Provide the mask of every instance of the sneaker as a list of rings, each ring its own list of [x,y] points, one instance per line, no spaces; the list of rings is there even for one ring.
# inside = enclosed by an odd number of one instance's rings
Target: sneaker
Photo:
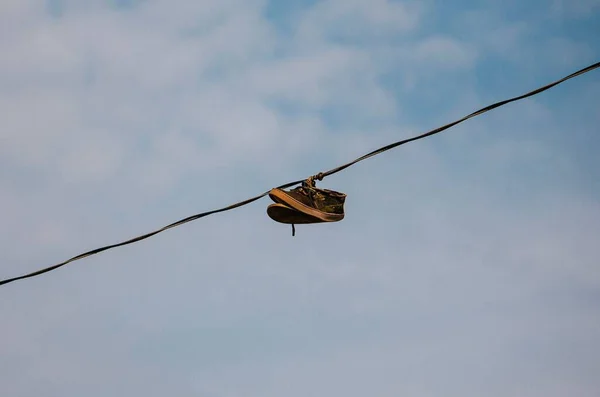
[[[316,188],[313,179],[309,178],[307,181],[303,182],[301,186],[289,191],[287,191],[277,188],[272,189],[269,193],[270,198],[276,203],[297,211],[304,215],[294,214],[279,206],[271,207],[271,213],[275,215],[281,215],[277,220],[270,215],[273,219],[280,222],[287,217],[293,217],[307,223],[334,222],[341,221],[344,217],[344,206],[346,194],[330,190]],[[293,223],[291,222],[282,222],[285,223]]]

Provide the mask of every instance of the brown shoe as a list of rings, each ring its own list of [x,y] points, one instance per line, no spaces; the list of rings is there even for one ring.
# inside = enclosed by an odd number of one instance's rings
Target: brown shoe
[[[344,205],[346,194],[330,190],[316,188],[313,179],[310,177],[307,181],[303,182],[301,186],[289,191],[287,191],[277,188],[272,189],[269,194],[270,198],[275,202],[283,205],[299,212],[309,217],[303,218],[298,215],[293,215],[286,210],[278,206],[271,208],[273,213],[285,214],[289,217],[296,217],[306,223],[335,222],[344,219]],[[286,219],[283,215],[280,219]]]

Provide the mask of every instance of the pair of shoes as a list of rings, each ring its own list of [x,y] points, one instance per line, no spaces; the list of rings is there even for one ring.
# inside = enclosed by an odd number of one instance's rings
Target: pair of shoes
[[[296,234],[294,224],[308,224],[341,221],[344,217],[344,206],[346,194],[330,190],[316,188],[314,180],[314,177],[310,177],[298,187],[290,191],[286,191],[278,188],[274,188],[269,192],[269,196],[275,203],[268,206],[267,213],[271,219],[278,222],[292,225],[292,235]]]

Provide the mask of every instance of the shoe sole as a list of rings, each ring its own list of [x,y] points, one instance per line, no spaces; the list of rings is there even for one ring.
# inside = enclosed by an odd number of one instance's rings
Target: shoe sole
[[[275,188],[270,191],[269,195],[273,201],[290,207],[296,210],[321,220],[324,222],[336,222],[341,220],[344,218],[344,214],[336,214],[323,212],[308,206],[288,195],[284,191],[280,189]]]
[[[287,224],[307,224],[322,223],[323,221],[314,217],[289,207],[283,204],[277,203],[267,206],[267,213],[271,219],[277,222]]]

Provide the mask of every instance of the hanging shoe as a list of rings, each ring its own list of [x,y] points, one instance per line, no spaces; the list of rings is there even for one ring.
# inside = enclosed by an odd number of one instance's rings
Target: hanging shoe
[[[300,186],[289,191],[277,188],[272,189],[269,193],[270,198],[276,203],[297,211],[303,215],[296,214],[279,206],[271,207],[271,212],[267,211],[272,219],[284,223],[307,223],[336,222],[344,219],[344,206],[346,194],[326,189],[320,189],[315,187],[314,179],[311,177]],[[290,222],[288,218],[296,218],[303,222]]]

